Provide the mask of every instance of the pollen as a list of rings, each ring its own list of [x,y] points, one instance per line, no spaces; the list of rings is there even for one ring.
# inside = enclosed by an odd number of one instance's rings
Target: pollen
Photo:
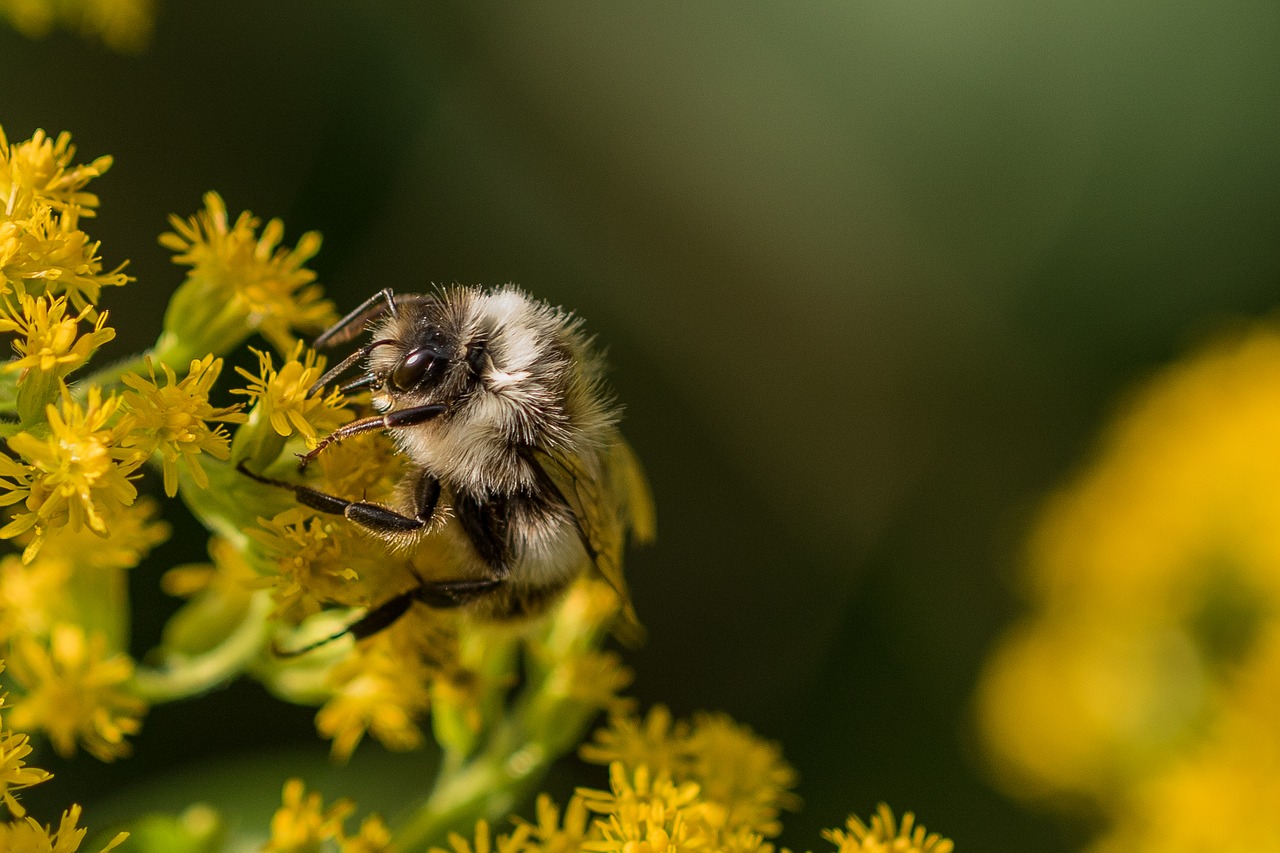
[[[208,488],[208,478],[197,458],[202,451],[221,461],[229,457],[230,436],[221,425],[210,427],[209,421],[236,423],[246,420],[239,406],[215,407],[209,402],[209,393],[222,368],[222,361],[208,354],[204,359],[192,361],[187,375],[180,382],[168,364],[160,365],[166,378],[163,386],[156,378],[154,364],[148,360],[150,379],[134,374],[126,374],[121,380],[130,390],[123,393],[123,407],[126,414],[120,426],[124,446],[136,448],[147,457],[158,452],[163,460],[163,475],[166,494],[171,497],[177,495],[179,462],[186,469],[197,487]]]
[[[87,637],[80,627],[63,624],[54,628],[47,647],[29,637],[19,637],[14,644],[11,665],[13,676],[26,693],[14,705],[10,720],[15,729],[30,731],[38,728],[46,733],[55,750],[64,757],[74,755],[78,745],[104,762],[127,756],[131,750],[126,737],[137,733],[146,705],[126,691],[134,665],[126,655],[108,652],[103,635]]]

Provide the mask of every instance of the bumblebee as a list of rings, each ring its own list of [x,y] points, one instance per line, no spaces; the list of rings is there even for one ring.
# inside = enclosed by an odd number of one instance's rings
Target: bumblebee
[[[623,603],[621,634],[635,638],[639,629],[620,566],[627,536],[646,541],[653,533],[653,509],[639,464],[617,429],[619,410],[603,386],[603,359],[575,316],[508,286],[499,288],[455,287],[428,294],[395,294],[390,288],[379,292],[319,336],[313,344],[318,350],[350,343],[367,331],[371,338],[323,375],[310,391],[315,394],[358,367],[361,373],[338,387],[345,393],[368,389],[374,413],[334,430],[300,458],[302,469],[343,438],[370,431],[385,431],[411,467],[387,504],[350,499],[308,486],[267,478],[240,466],[240,470],[257,481],[292,490],[299,502],[317,511],[339,515],[404,548],[428,536],[449,536],[458,543],[449,578],[418,581],[415,587],[372,608],[345,631],[360,639],[388,626],[417,602],[436,608],[464,608],[484,619],[502,620],[533,616],[543,611],[583,572],[596,572],[618,592]]]

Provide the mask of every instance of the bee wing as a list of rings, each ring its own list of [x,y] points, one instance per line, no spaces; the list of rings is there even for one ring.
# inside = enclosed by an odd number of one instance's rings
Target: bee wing
[[[576,454],[548,451],[534,451],[533,458],[546,477],[564,499],[572,515],[582,544],[601,577],[618,593],[622,601],[623,622],[616,629],[620,639],[629,644],[638,643],[644,635],[631,603],[622,569],[622,558],[628,529],[639,542],[651,541],[654,531],[654,509],[645,478],[630,447],[618,436],[602,456],[601,470],[594,473]]]

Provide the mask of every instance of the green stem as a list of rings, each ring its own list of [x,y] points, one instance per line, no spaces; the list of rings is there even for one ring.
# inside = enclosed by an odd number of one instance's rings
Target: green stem
[[[135,672],[132,687],[135,694],[152,705],[196,695],[226,682],[240,674],[268,643],[271,635],[271,625],[267,618],[274,606],[268,591],[262,590],[252,597],[244,619],[219,645],[200,655],[171,655],[163,668],[139,667]]]
[[[444,847],[448,832],[469,833],[479,819],[495,820],[510,814],[534,793],[552,764],[581,740],[587,727],[598,711],[597,707],[566,699],[554,703],[538,702],[538,696],[525,694],[512,710],[511,715],[493,731],[486,747],[461,767],[444,762],[431,794],[395,833],[393,841],[397,849],[411,853],[435,846]],[[540,739],[529,733],[539,730],[554,730],[554,736]]]

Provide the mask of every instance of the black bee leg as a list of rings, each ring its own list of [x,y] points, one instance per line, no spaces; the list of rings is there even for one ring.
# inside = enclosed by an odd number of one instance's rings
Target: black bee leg
[[[379,347],[394,344],[395,341],[388,339],[381,339],[372,342],[356,350],[336,365],[331,368],[310,387],[307,392],[308,397],[313,396],[336,378],[346,372],[353,365],[367,357],[373,350]]]
[[[307,486],[268,478],[252,472],[242,462],[237,465],[237,470],[259,482],[291,490],[300,504],[322,512],[342,516],[377,533],[401,533],[419,530],[428,525],[433,517],[441,489],[439,481],[429,475],[424,474],[417,487],[415,497],[415,517],[410,517],[378,504],[361,501],[352,501],[325,493]]]
[[[369,610],[361,617],[340,631],[295,649],[285,649],[273,644],[273,651],[276,656],[283,658],[296,657],[328,644],[349,634],[356,640],[364,639],[386,629],[404,614],[418,597],[417,588],[396,596]]]
[[[384,415],[368,417],[353,421],[333,431],[318,442],[315,448],[304,454],[297,454],[301,460],[300,468],[305,470],[306,466],[328,446],[347,437],[365,432],[413,425],[429,421],[446,412],[446,406],[439,404],[430,404],[394,411]]]
[[[369,322],[388,312],[395,316],[396,312],[397,298],[390,288],[386,288],[368,299],[350,313],[341,319],[315,339],[313,349],[321,349],[347,342],[362,332]]]
[[[442,581],[423,583],[413,594],[415,598],[430,607],[441,609],[448,609],[464,606],[484,597],[502,586],[506,581],[502,578],[491,577],[471,580]]]

